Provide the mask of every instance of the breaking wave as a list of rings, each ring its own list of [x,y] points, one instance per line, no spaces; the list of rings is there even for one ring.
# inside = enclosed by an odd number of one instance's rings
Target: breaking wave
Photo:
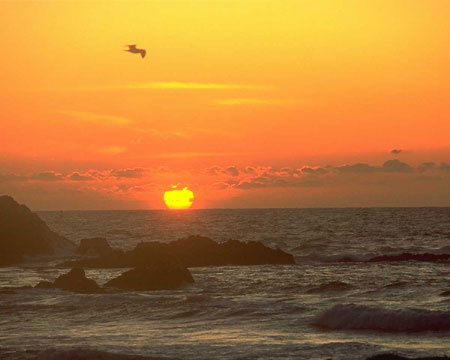
[[[336,305],[330,309],[322,313],[314,320],[313,325],[329,329],[338,330],[369,330],[395,333],[400,332],[406,333],[432,331],[450,331],[450,312],[421,310],[417,309],[397,310],[391,310],[383,308],[352,304],[345,304],[343,305]]]

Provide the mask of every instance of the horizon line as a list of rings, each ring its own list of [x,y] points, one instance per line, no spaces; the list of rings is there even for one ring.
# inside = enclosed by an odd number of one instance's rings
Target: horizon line
[[[111,209],[56,209],[52,210],[48,209],[31,210],[35,212],[101,212],[110,211],[114,212],[125,211],[157,211],[180,212],[198,211],[221,210],[284,210],[282,209],[291,210],[321,210],[344,209],[412,209],[435,208],[441,208],[443,209],[450,208],[450,205],[429,205],[427,206],[422,206],[345,206],[323,207],[266,207],[244,208],[237,207],[235,208],[201,208],[179,209],[157,208],[149,208]]]

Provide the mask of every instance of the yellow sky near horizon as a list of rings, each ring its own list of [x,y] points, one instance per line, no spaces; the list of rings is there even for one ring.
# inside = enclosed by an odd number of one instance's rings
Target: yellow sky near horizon
[[[183,171],[198,171],[215,165],[228,166],[264,165],[291,166],[339,164],[350,162],[382,163],[390,158],[389,150],[403,148],[402,159],[416,165],[423,161],[446,162],[450,153],[448,107],[450,90],[449,74],[450,2],[443,0],[404,0],[346,1],[318,0],[165,1],[7,1],[0,4],[0,47],[6,50],[0,60],[2,71],[0,79],[0,160],[5,172],[22,173],[50,170],[68,172],[78,170],[171,166]],[[135,44],[147,50],[147,58],[125,52],[124,44]],[[191,175],[178,181],[195,182]],[[209,182],[199,175],[198,184]]]

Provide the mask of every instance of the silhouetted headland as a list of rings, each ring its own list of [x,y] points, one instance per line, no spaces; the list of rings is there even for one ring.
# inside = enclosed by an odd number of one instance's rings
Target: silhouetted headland
[[[18,204],[11,196],[0,196],[0,266],[10,266],[21,262],[25,256],[48,255],[66,251],[71,251],[76,247],[71,241],[49,229],[45,222],[30,210],[27,206]]]

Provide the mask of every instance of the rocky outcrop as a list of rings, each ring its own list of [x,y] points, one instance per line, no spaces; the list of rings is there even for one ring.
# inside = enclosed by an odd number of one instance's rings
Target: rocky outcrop
[[[450,358],[446,356],[438,356],[422,357],[414,358],[406,357],[390,353],[384,353],[386,354],[381,354],[372,356],[366,359],[367,360],[450,360]]]
[[[60,276],[52,283],[48,281],[42,281],[37,284],[34,288],[56,288],[77,293],[87,294],[100,293],[105,292],[93,279],[86,278],[84,270],[81,268],[74,268],[68,273]]]
[[[187,284],[195,282],[191,274],[187,268],[174,259],[161,259],[151,263],[139,266],[134,269],[125,272],[118,277],[111,280],[104,285],[107,286],[114,287],[126,290],[148,291],[157,290],[167,290],[174,289]]]
[[[107,239],[100,237],[96,237],[90,238],[80,240],[80,243],[76,251],[79,255],[86,255],[101,256],[106,255],[112,252],[113,250],[108,243]]]
[[[208,266],[237,265],[287,264],[295,264],[294,256],[279,249],[273,249],[266,246],[259,242],[253,241],[245,242],[234,240],[229,240],[222,243],[218,243],[206,237],[196,236],[191,236],[186,238],[175,241],[168,244],[170,251],[178,257],[187,267]]]
[[[40,288],[45,289],[52,288],[56,288],[53,282],[47,281],[40,281],[36,286],[35,284],[35,288]]]
[[[71,250],[74,248],[74,244],[70,241],[49,229],[45,222],[41,219],[27,207],[19,204],[11,196],[0,196],[0,266],[6,266],[13,265],[22,261],[24,256],[32,256],[48,254]]]
[[[161,257],[166,257],[176,259],[182,264],[187,267],[212,266],[235,265],[287,264],[291,264],[295,263],[293,256],[279,249],[274,249],[267,247],[259,242],[244,242],[232,240],[222,243],[218,243],[208,238],[199,236],[192,236],[166,244],[159,242],[147,242],[138,244],[133,250],[127,251],[115,250],[108,255],[94,258],[65,262],[60,265],[67,267],[77,266],[99,268],[109,268],[132,267],[149,264]]]
[[[394,255],[387,255],[377,256],[367,261],[370,262],[389,262],[410,261],[433,262],[446,262],[450,261],[450,254],[440,254],[424,253],[420,254],[406,253]]]

